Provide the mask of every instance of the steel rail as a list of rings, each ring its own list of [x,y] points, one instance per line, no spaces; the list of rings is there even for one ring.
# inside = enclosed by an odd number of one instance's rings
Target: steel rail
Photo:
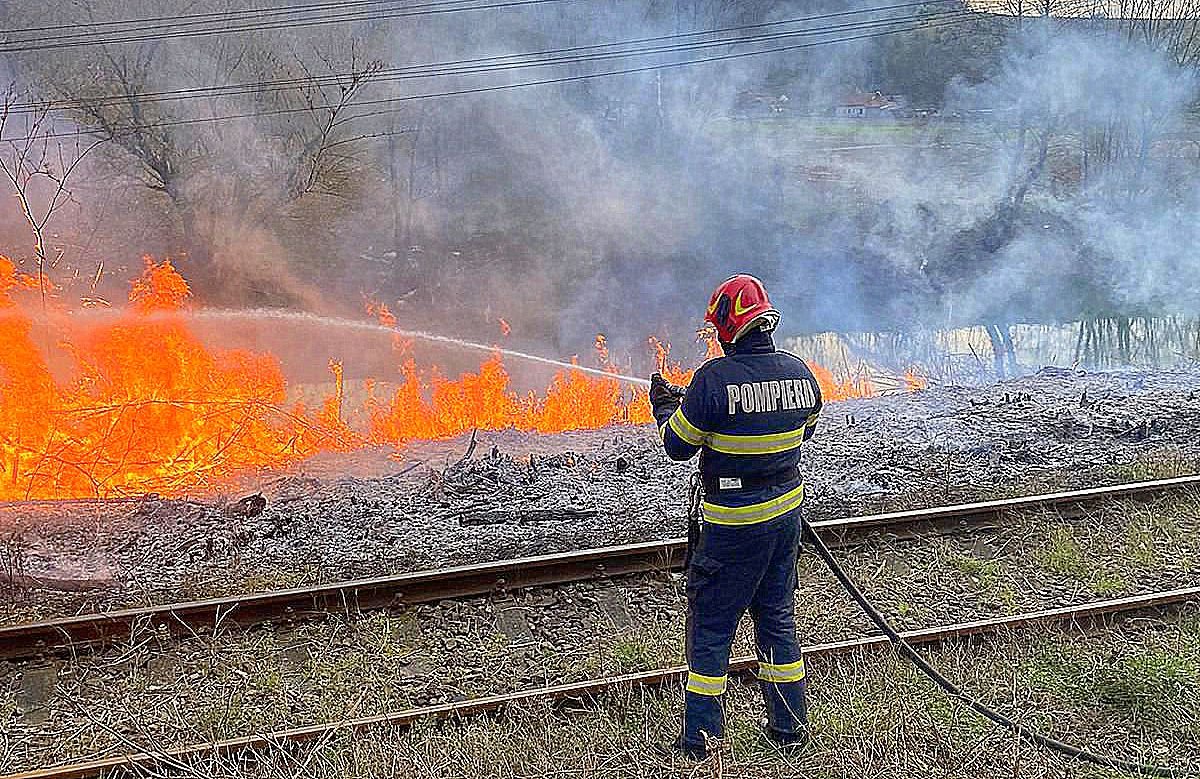
[[[679,682],[687,675],[686,665],[543,687],[320,724],[275,731],[164,750],[146,751],[10,774],[0,779],[89,779],[115,769],[150,769],[161,764],[229,755],[249,750],[267,750],[283,745],[315,741],[340,731],[357,732],[380,727],[404,730],[425,720],[442,721],[504,711],[505,707],[539,701],[587,700],[619,687],[659,687]],[[1082,625],[1109,617],[1169,608],[1200,600],[1200,586],[1057,608],[932,628],[905,631],[900,634],[912,645],[932,645],[955,639],[971,638],[1035,624],[1059,624]],[[861,650],[876,649],[888,644],[887,636],[877,635],[816,645],[805,648],[806,659],[825,658]],[[729,674],[744,675],[755,670],[757,663],[755,657],[745,656],[731,660]]]
[[[686,545],[685,539],[670,539],[422,571],[313,586],[95,613],[0,627],[0,659],[19,659],[45,654],[58,654],[122,641],[150,628],[178,636],[203,634],[225,627],[246,627],[271,622],[303,620],[325,615],[403,606],[645,572],[675,570],[682,566]],[[1173,490],[1200,489],[1200,475],[954,505],[810,522],[831,547],[859,542],[864,533],[924,524],[971,523],[995,519],[1010,511],[1087,505],[1109,500],[1153,497]]]

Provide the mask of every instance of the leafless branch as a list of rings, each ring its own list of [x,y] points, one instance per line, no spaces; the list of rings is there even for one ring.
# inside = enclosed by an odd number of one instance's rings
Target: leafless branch
[[[51,263],[47,254],[45,238],[47,227],[56,213],[71,200],[69,179],[88,154],[104,142],[105,138],[91,139],[85,143],[82,135],[76,136],[72,145],[55,134],[49,105],[44,103],[35,111],[22,115],[24,125],[14,132],[15,116],[11,109],[16,102],[17,90],[11,85],[4,94],[3,107],[0,111],[0,138],[4,139],[0,151],[0,171],[7,180],[33,233],[37,275],[43,309],[46,305],[46,269]],[[42,184],[49,184],[49,195],[39,198],[37,191]]]
[[[337,186],[320,186],[323,179],[339,177],[344,171],[345,156],[330,154],[335,145],[346,143],[347,139],[335,140],[334,135],[354,97],[382,67],[382,62],[374,61],[361,68],[353,68],[350,77],[337,83],[336,94],[332,97],[303,61],[297,57],[298,64],[309,83],[300,91],[317,126],[315,133],[305,140],[299,152],[298,163],[293,169],[288,188],[289,199],[294,200],[313,192],[337,192]],[[333,107],[321,108],[314,104],[313,96],[321,97],[321,102]],[[335,65],[330,62],[326,66],[334,71]]]

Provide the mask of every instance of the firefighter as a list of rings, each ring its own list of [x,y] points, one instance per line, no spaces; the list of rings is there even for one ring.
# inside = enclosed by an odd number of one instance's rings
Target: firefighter
[[[724,732],[721,697],[726,688],[731,643],[741,617],[748,609],[754,622],[758,660],[757,674],[767,710],[765,736],[780,747],[801,747],[808,741],[804,661],[796,638],[793,612],[797,554],[801,537],[800,511],[805,489],[799,473],[800,445],[812,437],[821,405],[820,387],[802,359],[776,348],[771,335],[780,319],[759,279],[742,273],[726,280],[713,292],[705,318],[715,329],[725,355],[701,365],[686,390],[668,384],[658,373],[651,378],[650,398],[666,452],[673,460],[686,461],[698,453],[703,493],[699,536],[687,569],[687,675],[682,733],[672,746],[691,760],[707,757],[709,738],[721,738]]]

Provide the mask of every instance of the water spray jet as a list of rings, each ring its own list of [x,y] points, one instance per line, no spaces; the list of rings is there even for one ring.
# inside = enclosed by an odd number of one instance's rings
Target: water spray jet
[[[484,344],[463,339],[420,331],[407,330],[376,323],[324,316],[303,312],[266,309],[234,310],[218,309],[205,309],[188,313],[194,319],[231,320],[278,320],[305,323],[368,332],[384,333],[432,343],[438,343],[490,354],[498,354],[522,360],[616,380],[647,388],[650,384],[648,379],[620,374],[602,369],[583,366],[569,362],[493,345]]]

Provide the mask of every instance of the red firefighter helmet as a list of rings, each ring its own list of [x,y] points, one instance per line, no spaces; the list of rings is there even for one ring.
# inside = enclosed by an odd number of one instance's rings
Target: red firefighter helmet
[[[780,318],[779,312],[771,305],[765,288],[760,280],[748,274],[737,274],[722,282],[713,293],[708,306],[705,320],[713,325],[721,342],[732,344],[756,326],[761,326],[765,330],[774,329]]]

